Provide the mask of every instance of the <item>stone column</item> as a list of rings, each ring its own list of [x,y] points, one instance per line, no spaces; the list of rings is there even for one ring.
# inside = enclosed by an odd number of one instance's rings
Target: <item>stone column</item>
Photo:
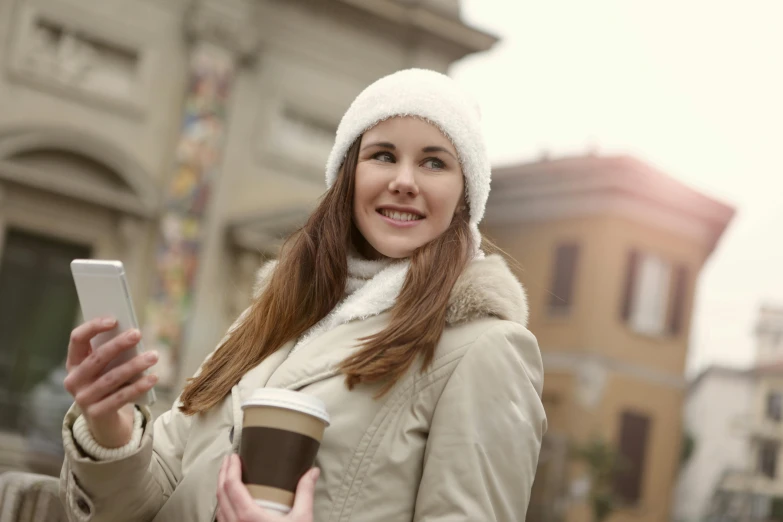
[[[220,167],[226,130],[228,126],[228,109],[235,74],[243,62],[256,54],[257,32],[251,28],[256,1],[252,0],[201,0],[193,3],[186,16],[186,35],[190,44],[186,89],[173,170],[164,199],[151,292],[145,312],[144,338],[148,348],[159,350],[161,356],[157,370],[163,390],[174,385],[196,290],[195,284],[214,192],[221,179]]]

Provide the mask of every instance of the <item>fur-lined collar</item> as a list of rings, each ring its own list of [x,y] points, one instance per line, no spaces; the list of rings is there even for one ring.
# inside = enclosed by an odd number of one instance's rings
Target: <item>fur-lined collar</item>
[[[525,289],[513,274],[504,260],[498,255],[490,255],[483,258],[472,261],[456,282],[450,296],[446,318],[447,325],[456,325],[487,317],[494,317],[515,322],[526,327],[529,313]],[[267,263],[258,270],[254,287],[254,297],[258,296],[263,289],[277,262],[272,261]]]
[[[486,317],[495,317],[527,326],[529,312],[526,293],[523,286],[513,274],[503,258],[498,255],[490,255],[480,259],[474,260],[465,270],[455,284],[450,296],[446,319],[448,325],[456,325]]]

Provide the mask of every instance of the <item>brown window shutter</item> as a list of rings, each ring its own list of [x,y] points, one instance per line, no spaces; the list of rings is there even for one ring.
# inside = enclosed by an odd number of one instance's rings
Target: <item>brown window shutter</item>
[[[631,318],[632,306],[634,296],[634,292],[637,281],[641,256],[636,249],[629,251],[626,270],[626,277],[624,286],[621,313],[622,320],[626,322]]]
[[[761,440],[758,455],[758,471],[768,478],[775,479],[777,475],[776,471],[777,465],[778,455],[780,447],[778,442],[774,440]]]
[[[681,332],[685,323],[685,305],[687,296],[688,280],[688,271],[687,267],[683,265],[679,265],[676,270],[673,280],[671,303],[669,312],[668,325],[670,334],[676,336]]]
[[[641,488],[644,475],[645,456],[649,433],[650,420],[646,415],[630,412],[622,412],[619,439],[619,452],[622,457],[622,468],[615,476],[615,492],[622,500],[630,504],[636,504],[641,499]]]
[[[575,279],[579,255],[579,245],[574,243],[560,244],[556,250],[554,267],[549,306],[551,311],[568,311],[571,307],[573,303],[573,299]]]

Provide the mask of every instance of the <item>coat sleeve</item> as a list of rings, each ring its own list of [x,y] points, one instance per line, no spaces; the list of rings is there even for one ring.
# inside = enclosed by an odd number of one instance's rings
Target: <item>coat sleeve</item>
[[[74,439],[72,426],[81,414],[77,406],[73,405],[64,418],[62,433],[65,457],[60,479],[60,494],[70,522],[143,522],[152,520],[182,479],[182,461],[193,418],[179,411],[180,402],[178,398],[171,409],[152,422],[150,410],[145,407],[141,409],[145,420],[140,446],[134,453],[120,459],[101,461],[96,461],[85,454]],[[248,307],[230,327],[218,346],[222,344],[249,312]]]
[[[181,467],[182,457],[192,418],[178,411],[179,400],[172,409],[161,415],[153,424],[149,408],[140,409],[146,420],[139,449],[122,459],[97,461],[89,457],[80,449],[73,436],[73,424],[81,413],[75,404],[67,414],[63,426],[63,436],[65,459],[60,478],[60,493],[70,522],[100,522],[147,521],[152,520],[181,479],[182,471]]]
[[[531,333],[517,323],[503,322],[490,329],[472,344],[449,378],[434,411],[424,457],[424,467],[416,501],[414,522],[427,522],[469,520],[502,521],[524,521],[538,461],[542,439],[547,427],[545,412],[540,398],[543,384],[543,367],[537,342]]]

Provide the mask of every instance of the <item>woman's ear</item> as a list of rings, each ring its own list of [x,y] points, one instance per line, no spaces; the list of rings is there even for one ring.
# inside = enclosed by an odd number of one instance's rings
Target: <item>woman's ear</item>
[[[460,200],[460,201],[456,207],[454,213],[455,216],[465,211],[468,207],[466,200],[465,201],[464,195]]]

